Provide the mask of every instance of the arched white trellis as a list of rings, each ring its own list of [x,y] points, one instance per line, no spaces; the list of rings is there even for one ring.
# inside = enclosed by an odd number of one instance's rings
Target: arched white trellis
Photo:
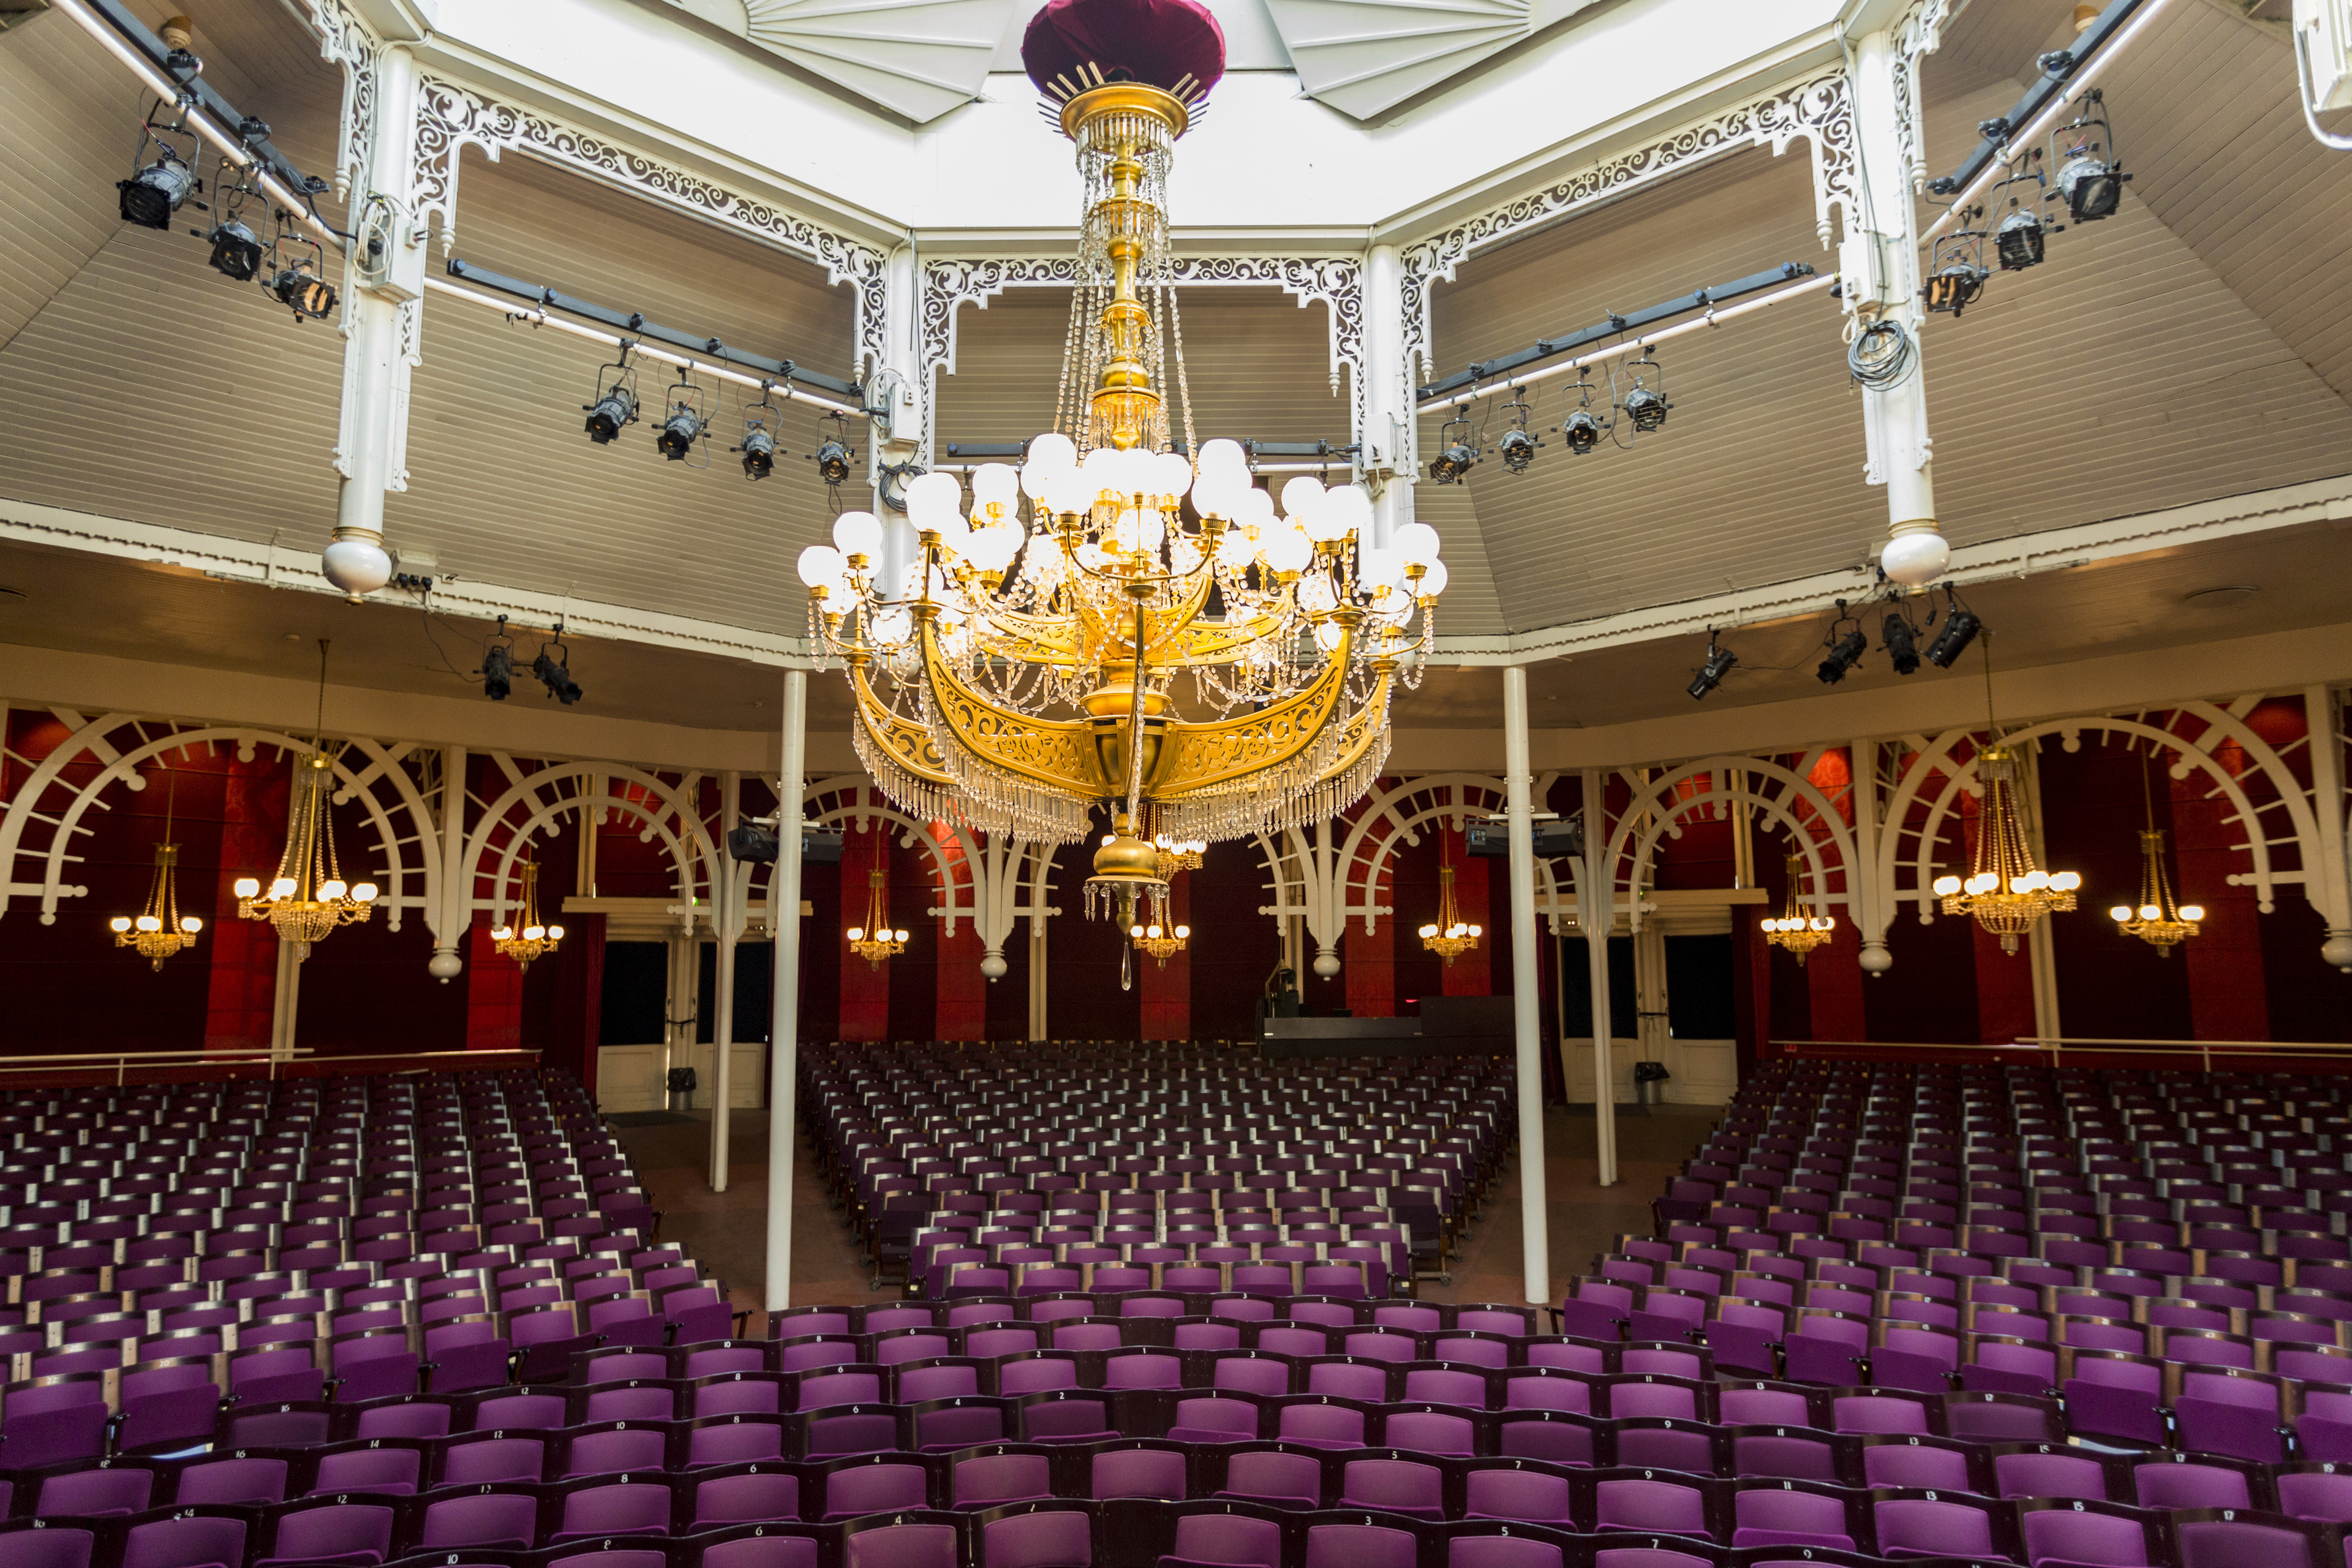
[[[1619,819],[1608,843],[1612,898],[1621,881],[1628,895],[1637,930],[1643,914],[1639,894],[1648,880],[1661,838],[1677,834],[1685,817],[1745,805],[1781,826],[1804,858],[1816,907],[1824,913],[1832,903],[1860,903],[1855,836],[1829,795],[1808,777],[1818,753],[1808,755],[1804,773],[1767,758],[1716,756],[1681,764],[1640,786]],[[1699,777],[1708,780],[1708,788],[1685,794],[1681,786]],[[1837,872],[1845,885],[1841,892],[1829,890],[1831,872]],[[1749,782],[1752,777],[1780,786],[1776,791]],[[1811,821],[1796,809],[1799,804],[1810,809]]]
[[[531,772],[519,772],[508,762],[509,788],[483,806],[466,839],[458,868],[463,919],[479,908],[488,910],[495,924],[504,920],[516,862],[526,847],[561,818],[587,812],[618,812],[645,825],[642,831],[660,840],[676,869],[682,925],[693,925],[696,901],[714,888],[721,866],[717,845],[694,797],[693,778],[675,784],[642,769],[609,763],[555,763]],[[488,898],[474,896],[478,877],[493,879]],[[613,783],[635,786],[643,795],[611,789]],[[486,870],[484,862],[495,854],[495,866]]]
[[[1472,818],[1501,815],[1508,798],[1503,780],[1490,775],[1460,773],[1410,776],[1397,779],[1369,795],[1353,818],[1339,853],[1340,889],[1349,899],[1342,914],[1349,920],[1362,916],[1367,933],[1376,929],[1377,915],[1392,913],[1392,907],[1378,902],[1381,890],[1390,880],[1391,861],[1402,847],[1419,844],[1422,829],[1436,823],[1460,829]],[[1536,859],[1538,909],[1547,910],[1556,931],[1561,909],[1557,874],[1549,859]],[[1536,778],[1531,795],[1538,804],[1546,800],[1556,773]]]
[[[877,787],[860,777],[813,781],[803,792],[803,822],[812,827],[845,825],[862,834],[877,821],[889,825],[902,848],[922,847],[941,901],[928,912],[945,921],[945,933],[951,935],[956,917],[973,918],[977,910],[973,898],[978,844],[962,826],[948,825],[948,838],[957,840],[961,854],[950,856],[945,839],[929,825],[888,804]]]
[[[12,894],[37,894],[43,924],[54,924],[61,900],[87,896],[87,888],[65,882],[66,868],[80,859],[72,846],[95,831],[85,820],[90,812],[112,810],[104,796],[113,784],[135,793],[147,787],[139,767],[175,752],[235,745],[239,762],[250,762],[263,746],[283,756],[308,753],[313,742],[278,731],[239,726],[171,727],[169,722],[116,712],[81,722],[31,770],[0,813],[0,913],[5,915]],[[408,749],[362,738],[343,743],[333,770],[336,805],[358,802],[373,833],[371,876],[383,890],[378,900],[389,929],[398,930],[404,910],[418,909],[437,932],[439,900],[438,833],[418,784],[403,763]],[[97,762],[100,770],[55,809],[43,810],[44,799],[65,785],[65,771],[79,761]],[[29,883],[15,879],[14,868],[26,857],[38,859],[39,879]]]
[[[2191,701],[2169,711],[2168,725],[2120,715],[2050,720],[2003,735],[2004,745],[2035,745],[2055,734],[2069,751],[2078,750],[2083,731],[2097,731],[2105,742],[2118,737],[2169,751],[2176,759],[2167,765],[2173,778],[2200,771],[2245,831],[2249,874],[2262,912],[2273,911],[2279,877],[2263,820],[2265,812],[2283,811],[2300,858],[2300,870],[2320,865],[2318,823],[2306,788],[2283,756],[2235,715],[2208,703]],[[1932,890],[1946,820],[1956,813],[1961,794],[1979,794],[1974,751],[1983,743],[1979,731],[1961,730],[1939,734],[1919,750],[1889,798],[1880,880],[1883,932],[1899,901],[1914,902],[1922,924],[1932,922],[1937,902]],[[2231,742],[2276,789],[2275,799],[2256,803],[2235,773],[2209,747],[2215,741]],[[2305,879],[2305,894],[2333,927],[2344,915],[2330,906],[2330,889],[2318,879]],[[2205,728],[2194,741],[2169,727],[2186,716],[2200,721]],[[1912,870],[1912,886],[1897,889],[1897,871],[1906,862]],[[1965,760],[1958,754],[1963,743],[1970,748]],[[1942,780],[1929,797],[1929,780]],[[1915,839],[1906,856],[1904,839]],[[1925,814],[1914,823],[1915,807]]]

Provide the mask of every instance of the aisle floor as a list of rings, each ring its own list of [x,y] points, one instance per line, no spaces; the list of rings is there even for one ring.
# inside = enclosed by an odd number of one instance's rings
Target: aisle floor
[[[709,1112],[693,1113],[689,1120],[617,1130],[654,1206],[663,1213],[662,1239],[680,1247],[727,1282],[735,1306],[753,1311],[749,1331],[763,1333],[768,1118],[764,1110],[737,1110],[730,1124],[733,1163],[728,1193],[713,1193],[708,1184]],[[1545,1300],[1555,1302],[1621,1232],[1651,1230],[1651,1201],[1700,1143],[1720,1111],[1711,1107],[1662,1107],[1651,1117],[1622,1111],[1617,1119],[1620,1181],[1612,1188],[1598,1186],[1594,1118],[1553,1108],[1546,1117],[1546,1183],[1550,1283]],[[845,1214],[828,1204],[804,1140],[796,1141],[792,1300],[796,1304],[879,1301],[898,1296],[898,1286],[872,1291],[861,1248]],[[1515,1157],[1449,1264],[1451,1284],[1423,1279],[1417,1296],[1428,1300],[1516,1302],[1524,1299],[1521,1185],[1525,1163]]]

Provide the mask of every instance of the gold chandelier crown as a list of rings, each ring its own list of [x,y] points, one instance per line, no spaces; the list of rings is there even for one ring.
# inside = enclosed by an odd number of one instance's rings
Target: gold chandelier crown
[[[1174,93],[1127,80],[1077,90],[1058,111],[1085,183],[1076,279],[1053,429],[1028,441],[1024,465],[981,464],[965,488],[954,473],[923,473],[906,486],[904,527],[852,510],[798,562],[810,593],[811,646],[845,665],[858,710],[857,752],[887,797],[910,814],[1042,845],[1077,843],[1102,832],[1087,904],[1125,924],[1163,925],[1166,880],[1212,842],[1328,818],[1364,794],[1386,761],[1391,689],[1417,681],[1445,574],[1433,529],[1410,522],[1380,542],[1370,492],[1300,473],[1283,487],[1280,511],[1234,440],[1194,440],[1166,209],[1167,173],[1192,111]]]
[[[491,933],[495,951],[516,961],[519,969],[526,972],[530,963],[557,950],[565,933],[562,926],[544,923],[540,914],[537,891],[538,867],[535,861],[526,860],[519,868],[521,886],[521,899],[518,920],[494,929]]]
[[[176,865],[180,847],[171,840],[174,815],[176,775],[173,773],[167,788],[167,810],[163,841],[156,845],[150,890],[139,916],[115,916],[109,922],[118,947],[131,947],[160,971],[165,959],[195,944],[204,922],[199,917],[179,914],[176,895]]]
[[[2000,937],[2004,952],[2015,953],[2019,939],[2047,913],[2074,911],[2082,878],[2073,871],[2043,872],[2034,860],[2021,797],[2024,763],[2013,749],[1994,742],[1979,752],[1976,771],[1983,791],[1970,877],[1943,876],[1932,884],[1945,914],[1972,916],[1982,929]]]
[[[1811,952],[1834,940],[1835,917],[1824,915],[1807,916],[1801,896],[1801,874],[1805,866],[1803,855],[1790,854],[1785,861],[1788,885],[1782,915],[1759,922],[1769,943],[1790,952],[1801,968]]]

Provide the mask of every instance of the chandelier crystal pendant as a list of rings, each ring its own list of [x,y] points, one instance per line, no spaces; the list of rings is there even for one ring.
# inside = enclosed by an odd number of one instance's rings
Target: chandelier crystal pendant
[[[180,915],[176,897],[176,865],[180,847],[172,841],[176,776],[167,786],[167,812],[163,842],[156,845],[151,886],[142,912],[136,916],[115,916],[109,922],[117,947],[132,947],[159,972],[165,959],[195,944],[204,923],[199,917]]]
[[[1945,914],[1971,916],[1984,931],[2000,937],[2004,953],[2016,953],[2019,939],[2046,914],[2074,911],[2082,878],[2071,871],[2046,873],[2035,864],[2020,795],[2023,785],[2023,761],[2013,749],[1994,742],[1979,753],[1976,769],[1982,791],[1977,843],[1968,879],[1948,874],[1932,884]]]
[[[955,474],[924,473],[905,489],[909,542],[864,511],[837,518],[832,544],[809,547],[798,565],[811,594],[811,646],[845,665],[858,712],[857,753],[886,795],[908,813],[1046,846],[1099,837],[1086,908],[1125,927],[1172,926],[1166,900],[1173,843],[1200,846],[1331,817],[1364,795],[1387,760],[1391,691],[1417,682],[1445,574],[1434,530],[1414,522],[1377,546],[1370,492],[1299,475],[1283,487],[1281,514],[1234,440],[1193,441],[1164,197],[1172,148],[1202,104],[1192,77],[1174,80],[1175,90],[1084,71],[1057,110],[1058,128],[1075,142],[1086,195],[1055,428],[1028,441],[1024,468],[982,464],[966,495]],[[1165,395],[1171,367],[1181,410],[1172,422]]]
[[[1439,953],[1444,965],[1449,967],[1455,958],[1476,948],[1483,933],[1480,925],[1463,921],[1458,910],[1454,888],[1455,870],[1450,860],[1450,842],[1441,830],[1441,862],[1440,872],[1441,905],[1437,921],[1422,925],[1419,931],[1423,949]]]
[[[2160,955],[2168,957],[2172,949],[2199,933],[2204,912],[2202,906],[2177,904],[2164,862],[2164,832],[2154,825],[2152,794],[2145,763],[2143,767],[2144,799],[2148,825],[2139,835],[2143,861],[2138,900],[2135,905],[2116,905],[2109,911],[2120,933],[2137,937],[2155,947]]]
[[[1790,952],[1801,968],[1810,952],[1833,940],[1835,919],[1826,915],[1808,916],[1804,910],[1801,889],[1805,860],[1801,854],[1787,857],[1788,888],[1782,915],[1760,921],[1768,943]]]
[[[878,868],[869,871],[869,901],[865,924],[849,926],[845,933],[853,954],[866,960],[872,967],[878,968],[883,962],[904,952],[909,934],[906,929],[891,929],[888,919],[886,874]]]
[[[494,951],[515,961],[519,969],[526,972],[530,962],[556,952],[565,933],[562,925],[547,925],[541,918],[537,897],[538,867],[535,861],[526,861],[518,868],[522,889],[518,920],[492,930]]]

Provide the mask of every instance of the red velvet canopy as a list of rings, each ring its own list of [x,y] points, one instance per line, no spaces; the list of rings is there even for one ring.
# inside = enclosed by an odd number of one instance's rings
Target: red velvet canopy
[[[1188,99],[1215,84],[1224,69],[1224,39],[1214,16],[1195,0],[1050,0],[1031,21],[1024,35],[1023,58],[1031,80],[1044,92],[1053,93],[1053,81],[1057,73],[1077,87],[1086,85],[1076,68],[1091,64],[1108,79],[1134,80],[1172,91],[1189,74]]]

